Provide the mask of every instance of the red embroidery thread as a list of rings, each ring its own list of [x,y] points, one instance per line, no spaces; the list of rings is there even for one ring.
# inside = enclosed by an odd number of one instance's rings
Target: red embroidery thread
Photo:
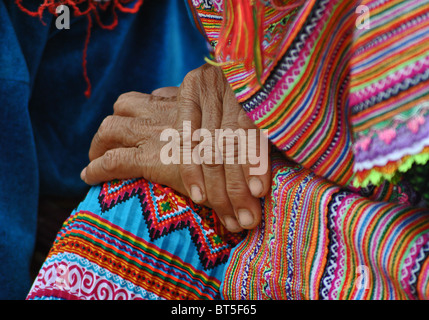
[[[140,8],[144,0],[108,0],[104,1],[88,0],[64,0],[60,1],[56,0],[45,0],[36,11],[27,10],[22,3],[23,0],[15,0],[16,5],[25,13],[33,17],[38,17],[44,25],[45,24],[42,19],[43,14],[47,9],[51,14],[58,15],[56,11],[57,7],[61,5],[65,5],[72,8],[75,17],[82,16],[87,16],[88,22],[87,33],[85,39],[82,60],[83,76],[87,85],[87,89],[85,91],[85,95],[88,99],[91,94],[91,82],[88,75],[87,64],[87,52],[91,34],[92,24],[92,15],[94,15],[95,19],[100,27],[104,29],[111,30],[115,28],[118,24],[118,16],[115,9],[125,13],[136,13]],[[110,6],[113,18],[112,24],[104,24],[101,20],[98,9],[105,11],[109,9]],[[131,7],[127,7],[126,5],[135,1],[134,5]],[[87,8],[82,8],[82,3],[87,3]]]

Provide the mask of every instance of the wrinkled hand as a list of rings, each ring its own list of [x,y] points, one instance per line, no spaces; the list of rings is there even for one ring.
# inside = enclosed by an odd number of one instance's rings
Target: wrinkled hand
[[[207,64],[190,72],[185,78],[179,90],[178,99],[179,108],[175,127],[181,134],[181,154],[180,175],[186,191],[195,203],[203,203],[208,202],[215,211],[227,229],[234,232],[254,228],[261,220],[261,204],[259,198],[266,195],[270,187],[271,170],[269,166],[270,162],[268,158],[268,139],[265,146],[260,143],[259,136],[260,132],[247,116],[239,104],[230,86],[226,80],[220,68]],[[236,139],[232,150],[228,139],[216,134],[216,129],[222,129],[226,137],[234,137],[234,131],[241,129],[253,129],[258,133],[257,138],[251,143],[248,136],[247,143],[239,150],[239,143]],[[260,160],[267,163],[257,163],[263,169],[262,173],[252,175],[250,169],[256,166],[254,162],[250,163],[248,157],[243,162],[241,156],[251,155],[252,150],[255,155],[260,154]],[[200,161],[193,161],[193,151],[197,147],[204,151]],[[191,148],[185,148],[185,141],[190,141]],[[189,130],[185,129],[188,123]]]
[[[81,172],[81,178],[88,184],[93,185],[115,179],[126,179],[143,177],[150,181],[169,186],[184,195],[186,191],[181,181],[178,165],[165,165],[160,160],[160,150],[165,143],[159,140],[161,133],[164,129],[173,127],[177,116],[177,109],[176,96],[178,88],[169,87],[154,91],[152,95],[134,92],[127,93],[120,96],[114,105],[114,114],[104,119],[92,141],[89,153],[90,164]]]
[[[259,163],[240,162],[241,151],[237,153],[238,141],[232,143],[234,147],[232,154],[228,154],[228,143],[224,144],[216,134],[216,129],[253,129],[257,129],[239,105],[221,70],[212,66],[206,65],[189,73],[184,80],[180,89],[172,87],[155,90],[151,95],[134,92],[122,94],[114,105],[114,114],[105,119],[93,139],[89,153],[90,163],[81,173],[82,180],[91,185],[114,179],[126,179],[143,177],[152,182],[166,185],[183,194],[191,197],[194,202],[208,206],[214,209],[228,230],[235,232],[255,227],[261,220],[261,206],[259,198],[265,195],[269,191],[271,172],[268,159],[263,173],[251,174],[251,169],[256,166],[265,167]],[[161,158],[161,152],[166,143],[159,138],[164,130],[174,128],[180,133],[181,160],[191,155],[183,146],[184,140],[190,139],[191,151],[203,146],[204,151],[203,160],[198,163],[182,161],[177,164],[165,164]],[[268,151],[260,145],[259,134],[253,144],[248,140],[244,147],[247,155],[251,153],[268,157]],[[189,137],[185,131],[183,122],[191,123]],[[203,142],[191,140],[195,135],[203,137]],[[220,145],[224,147],[219,153]],[[212,151],[207,155],[206,150]],[[227,161],[232,158],[232,163]]]

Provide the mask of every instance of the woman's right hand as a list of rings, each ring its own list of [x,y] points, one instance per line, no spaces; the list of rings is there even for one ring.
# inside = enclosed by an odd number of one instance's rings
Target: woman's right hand
[[[201,203],[208,202],[215,211],[229,231],[239,231],[256,227],[260,223],[262,212],[260,198],[268,193],[271,183],[271,175],[268,138],[254,125],[237,101],[235,95],[220,68],[207,64],[188,73],[181,85],[178,95],[178,110],[175,128],[181,133],[182,150],[182,157],[180,165],[180,174],[184,187],[194,202]],[[194,155],[194,149],[198,146],[203,146],[204,154],[204,161],[189,161]],[[186,150],[183,146],[184,140],[189,142],[191,149]],[[256,139],[250,140],[252,129]],[[191,128],[185,130],[185,123]],[[245,141],[243,146],[239,141]],[[183,160],[188,158],[188,164]]]

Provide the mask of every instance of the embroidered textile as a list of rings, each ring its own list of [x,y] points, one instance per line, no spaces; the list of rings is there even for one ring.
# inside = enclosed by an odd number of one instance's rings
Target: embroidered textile
[[[27,299],[156,299],[218,299],[222,273],[231,248],[241,240],[241,234],[230,234],[223,228],[214,212],[204,207],[197,206],[168,188],[139,179],[116,181],[92,188],[87,197],[65,222],[55,241],[52,248],[35,281]]]
[[[249,232],[247,236],[233,251],[229,260],[222,286],[223,297],[227,299],[420,299],[428,299],[427,271],[423,266],[429,253],[429,222],[427,209],[412,209],[408,206],[384,202],[374,202],[348,190],[342,190],[299,165],[293,164],[277,158],[273,164],[273,177],[271,193],[265,200],[263,222],[260,227]]]
[[[65,224],[30,293],[29,298],[50,297],[93,297],[93,292],[80,285],[58,288],[64,277],[52,271],[64,262],[73,267],[79,265],[82,280],[87,270],[99,268],[104,271],[91,278],[118,277],[121,287],[108,280],[115,297],[124,296],[149,298],[302,299],[429,299],[429,213],[427,209],[411,207],[420,201],[404,180],[395,185],[381,179],[366,179],[377,171],[376,161],[366,168],[366,173],[359,171],[360,161],[375,139],[381,139],[390,146],[379,150],[388,153],[396,144],[396,135],[406,130],[419,142],[425,143],[425,113],[421,107],[427,85],[418,74],[426,72],[423,61],[428,50],[415,49],[414,43],[398,45],[387,33],[397,27],[403,40],[425,32],[425,11],[428,7],[428,1],[366,1],[366,5],[374,8],[374,26],[389,26],[358,32],[355,24],[357,1],[323,0],[308,0],[294,10],[276,10],[267,2],[264,10],[264,68],[261,74],[262,87],[253,72],[238,63],[222,65],[226,76],[243,107],[258,126],[269,130],[270,140],[288,157],[299,164],[289,162],[277,155],[273,158],[271,191],[264,201],[263,221],[259,227],[248,232],[242,241],[222,231],[213,212],[193,204],[170,190],[143,180],[115,181],[93,189],[87,199]],[[223,8],[218,1],[192,0],[196,14],[210,44],[215,47],[219,35]],[[392,179],[391,172],[401,171],[402,160],[425,158],[425,149],[409,149],[395,162],[389,175],[382,173],[383,178]],[[360,126],[372,120],[375,130],[397,124],[397,133],[361,130]],[[400,99],[394,101],[373,99],[371,87],[375,82],[374,87]],[[397,74],[382,58],[382,48],[397,58]],[[379,110],[388,110],[389,122],[380,123],[373,116]],[[368,109],[355,108],[357,100],[363,93],[371,103],[361,104]],[[408,68],[401,59],[408,61],[414,51],[416,65]],[[407,85],[396,91],[387,89],[396,84],[398,79]],[[365,146],[362,139],[369,136],[374,140]],[[110,264],[118,258],[120,266]],[[183,277],[187,279],[186,284],[179,281]],[[411,81],[415,74],[419,81]],[[82,222],[95,219],[96,223]]]
[[[365,185],[369,183],[379,184],[384,179],[390,180],[400,173],[408,171],[413,163],[425,164],[429,158],[429,10],[429,1],[369,1],[362,1],[371,14],[370,27],[356,30],[353,43],[353,56],[351,60],[350,111],[354,138],[355,172],[357,185]]]
[[[277,10],[268,2],[265,7],[263,29],[264,70],[261,77],[263,85],[259,85],[254,71],[247,69],[239,62],[232,62],[223,66],[227,78],[248,115],[260,128],[268,129],[270,140],[290,158],[319,175],[341,185],[367,186],[369,183],[379,185],[385,180],[391,181],[401,172],[407,171],[413,163],[425,164],[429,158],[429,128],[427,118],[429,102],[428,78],[429,72],[429,1],[399,1],[369,0],[363,1],[309,0],[293,10]],[[214,47],[220,35],[220,24],[222,12],[218,6],[209,6],[198,0],[195,4],[208,39]],[[359,5],[369,9],[370,28],[359,24]]]

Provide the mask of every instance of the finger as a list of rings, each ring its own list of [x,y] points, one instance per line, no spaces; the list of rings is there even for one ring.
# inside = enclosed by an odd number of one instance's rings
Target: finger
[[[179,87],[164,87],[162,88],[161,88],[154,90],[151,94],[155,96],[163,97],[167,98],[176,97],[178,93],[179,89]]]
[[[241,108],[238,121],[239,127],[246,130],[247,146],[246,160],[242,167],[245,179],[252,195],[258,198],[266,196],[270,190],[271,182],[271,165],[270,156],[271,146],[268,139],[268,134],[262,130],[259,130],[255,124],[251,120],[243,109]]]
[[[207,194],[208,202],[215,211],[224,226],[231,232],[239,232],[243,230],[239,224],[236,217],[233,206],[230,201],[228,192],[224,166],[220,164],[203,164],[203,169],[206,191],[207,189]]]
[[[138,158],[142,155],[137,148],[119,148],[117,149],[109,150],[102,156],[97,158],[90,162],[86,168],[81,171],[81,178],[86,184],[93,185],[103,182],[115,179],[127,179],[150,175],[150,172],[143,172],[141,165],[143,162]]]
[[[132,91],[133,92],[128,92],[120,95],[116,101],[113,106],[114,114],[115,115],[129,117],[135,117],[139,115],[139,109],[141,109],[148,105],[147,101],[150,95],[146,94]]]
[[[182,163],[186,161],[186,164],[182,164],[180,169],[183,182],[194,202],[208,202],[228,230],[235,232],[242,230],[237,222],[226,192],[226,187],[224,171],[217,149],[214,131],[220,127],[222,112],[222,104],[223,88],[215,87],[224,80],[213,74],[204,74],[207,68],[200,68],[187,75],[181,85],[178,97],[179,107],[178,121],[176,128],[185,127],[185,122],[191,129],[181,131],[182,143],[181,149],[183,155],[190,155],[189,144],[194,151],[192,159],[182,159]],[[202,76],[209,76],[213,85],[209,88],[201,85]],[[197,138],[190,143],[189,139],[193,137]],[[186,146],[189,147],[186,153]]]
[[[180,164],[180,172],[182,180],[188,194],[195,203],[201,204],[207,201],[203,174],[199,159],[194,163],[192,157],[192,152],[198,145],[200,138],[198,131],[201,127],[201,114],[199,94],[195,89],[199,87],[195,85],[195,73],[191,72],[185,78],[179,90],[177,101],[178,103],[178,109],[177,120],[175,126],[180,135],[180,151],[181,155]]]
[[[260,223],[262,214],[261,203],[259,199],[252,196],[246,182],[243,171],[240,165],[234,164],[235,165],[225,164],[226,187],[227,194],[234,211],[234,213],[240,226],[245,229],[251,229],[255,227]]]
[[[223,109],[224,111],[222,125],[222,135],[219,135],[217,143],[222,150],[225,172],[227,193],[235,214],[241,227],[248,229],[255,227],[260,221],[261,215],[261,207],[260,200],[252,196],[241,165],[246,164],[247,142],[246,131],[242,128],[238,128],[238,119],[241,108],[235,97],[231,89],[225,93]]]
[[[223,146],[224,164],[224,168],[226,183],[226,192],[234,213],[240,226],[246,229],[254,228],[260,221],[261,217],[261,205],[260,200],[252,195],[250,191],[242,168],[241,156],[244,152],[244,160],[246,159],[245,154],[245,148],[238,147],[241,145],[245,147],[246,145],[244,130],[240,129],[238,131],[243,131],[243,134],[235,133],[229,127],[224,131],[225,135],[225,142]],[[229,128],[232,132],[231,134],[227,134]],[[218,142],[222,144],[222,138],[220,138]]]
[[[204,89],[211,92],[201,92],[201,102],[204,109],[202,116],[202,127],[207,129],[211,134],[211,162],[207,162],[207,158],[202,164],[204,179],[208,200],[227,229],[232,232],[238,232],[243,230],[236,218],[233,205],[230,200],[227,181],[229,178],[226,173],[225,168],[225,163],[223,158],[222,151],[217,143],[219,130],[222,126],[223,119],[237,119],[236,114],[229,114],[225,115],[224,108],[225,90],[229,88],[225,80],[221,70],[211,68],[213,83],[217,83],[217,87],[205,87]]]
[[[219,113],[210,113],[204,112],[202,119],[202,126],[206,128],[210,134],[210,139],[205,139],[211,142],[207,149],[211,154],[210,158],[205,158],[202,164],[202,168],[204,180],[204,184],[207,195],[207,201],[214,210],[224,226],[231,232],[239,232],[243,230],[237,220],[235,212],[228,193],[227,176],[225,171],[224,160],[222,156],[222,153],[217,142],[218,136],[217,138],[216,129],[220,128],[222,115]],[[217,110],[213,106],[210,110]],[[220,100],[218,103],[222,103]]]
[[[223,135],[219,137],[218,143],[221,146],[224,159],[224,168],[226,180],[226,189],[228,197],[238,222],[241,227],[247,229],[251,229],[255,227],[259,224],[261,217],[261,205],[260,200],[252,195],[247,184],[242,166],[246,158],[246,135],[244,129],[232,128],[223,126]]]
[[[89,157],[90,161],[94,160],[102,155],[109,150],[121,147],[136,147],[146,140],[150,137],[150,133],[142,129],[148,126],[152,126],[159,125],[159,123],[156,119],[146,118],[136,118],[117,116],[108,116],[103,121],[91,142],[89,153]]]
[[[166,97],[136,92],[129,92],[119,96],[113,107],[114,111],[114,115],[129,117],[159,118],[164,118],[166,114],[170,116],[166,117],[172,120],[169,121],[175,121],[175,114],[168,114],[175,111],[176,107],[176,97]]]
[[[184,194],[185,190],[181,182],[179,172],[175,166],[171,165],[162,165],[159,160],[159,155],[156,151],[155,153],[146,152],[146,149],[134,148],[120,148],[107,151],[103,156],[90,162],[86,168],[81,171],[81,179],[86,183],[90,185],[94,185],[115,179],[125,179],[138,178],[142,177],[152,182],[168,186],[179,192]],[[159,149],[157,146],[153,145],[151,149]]]

